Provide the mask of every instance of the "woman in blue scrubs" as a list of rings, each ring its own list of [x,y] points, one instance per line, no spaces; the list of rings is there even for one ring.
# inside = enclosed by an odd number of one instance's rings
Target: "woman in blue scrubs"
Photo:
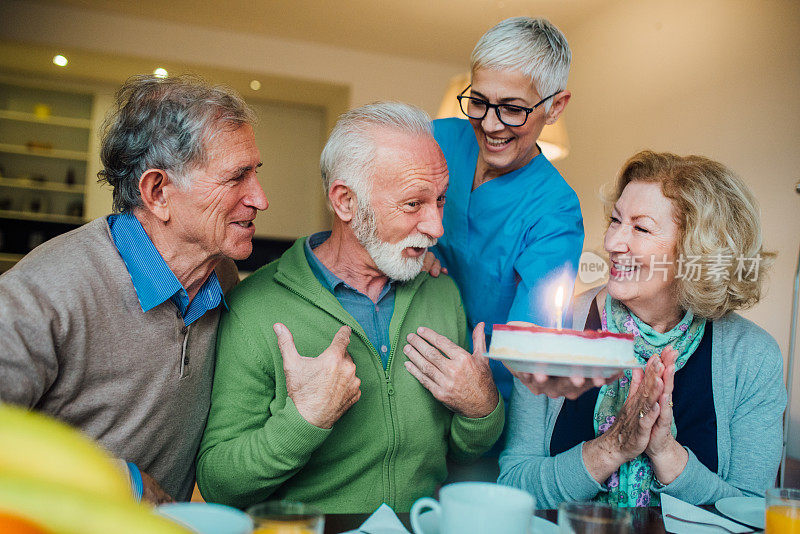
[[[488,31],[478,42],[471,56],[471,83],[458,98],[467,120],[453,118],[434,121],[434,134],[446,157],[450,175],[443,221],[445,233],[433,251],[461,290],[470,329],[483,321],[490,336],[492,324],[526,320],[543,326],[555,326],[554,293],[558,284],[564,287],[566,296],[571,295],[584,235],[580,205],[575,193],[539,149],[536,142],[544,126],[556,122],[572,95],[565,89],[572,55],[564,35],[546,20],[520,17],[507,19]],[[491,360],[493,375],[503,397],[508,400],[512,377],[501,363]],[[572,317],[565,305],[562,318]]]

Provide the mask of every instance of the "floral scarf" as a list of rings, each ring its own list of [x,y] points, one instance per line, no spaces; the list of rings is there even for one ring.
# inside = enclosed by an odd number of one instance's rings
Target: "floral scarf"
[[[607,295],[601,319],[602,329],[610,332],[634,334],[634,357],[644,365],[652,355],[659,355],[664,348],[671,346],[679,352],[675,367],[676,371],[682,368],[699,345],[704,333],[706,320],[695,316],[689,310],[678,324],[667,333],[659,333],[636,317],[624,304]],[[606,482],[608,491],[598,495],[597,500],[614,504],[621,507],[647,506],[658,505],[660,501],[658,494],[649,491],[654,479],[652,466],[648,457],[643,454],[621,465],[618,471],[612,474]],[[594,412],[594,427],[596,436],[603,434],[612,426],[628,395],[632,375],[630,369],[624,371],[623,376],[615,382],[604,386],[600,389]],[[671,431],[676,436],[676,428],[673,420]]]

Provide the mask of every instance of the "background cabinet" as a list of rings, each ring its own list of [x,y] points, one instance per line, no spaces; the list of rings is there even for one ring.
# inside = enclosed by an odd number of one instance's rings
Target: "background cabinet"
[[[0,272],[8,268],[26,253],[46,240],[80,225],[84,220],[86,185],[88,181],[89,154],[92,126],[93,94],[33,84],[1,82],[0,87]]]

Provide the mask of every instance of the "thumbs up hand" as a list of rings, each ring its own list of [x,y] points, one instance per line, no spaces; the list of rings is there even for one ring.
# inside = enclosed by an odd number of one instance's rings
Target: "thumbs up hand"
[[[316,357],[305,357],[300,355],[296,349],[291,332],[282,323],[276,323],[273,327],[278,339],[278,345],[282,356],[288,394],[304,419],[317,427],[328,429],[361,397],[360,380],[356,375],[356,367],[346,350],[350,340],[351,329],[345,325],[339,329],[328,348]]]

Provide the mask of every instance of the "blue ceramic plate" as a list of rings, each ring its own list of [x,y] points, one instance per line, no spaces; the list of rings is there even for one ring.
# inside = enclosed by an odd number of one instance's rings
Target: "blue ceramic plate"
[[[756,528],[765,529],[765,499],[760,497],[729,497],[718,500],[715,504],[716,509],[724,515],[739,522]]]
[[[250,534],[254,527],[252,519],[242,511],[225,505],[208,503],[171,503],[158,506],[156,510],[158,514],[168,518],[190,529],[199,534]]]

